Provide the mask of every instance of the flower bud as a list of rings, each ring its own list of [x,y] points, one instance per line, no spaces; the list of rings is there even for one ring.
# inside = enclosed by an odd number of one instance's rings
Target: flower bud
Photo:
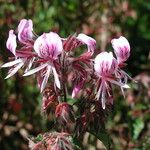
[[[125,37],[121,36],[120,38],[116,39],[112,39],[111,44],[112,42],[112,46],[114,49],[114,51],[117,57],[118,62],[121,63],[125,61],[129,58],[130,54],[130,45],[128,41]]]
[[[101,52],[103,53],[98,54],[95,59],[94,63],[94,67],[96,72],[98,76],[108,76],[114,73],[117,68],[118,64],[117,65],[117,60],[113,57],[112,52]]]
[[[42,112],[47,113],[45,114],[53,113],[51,114],[55,113],[56,106],[58,105],[57,97],[55,91],[54,92],[54,87],[50,86],[51,87],[47,87],[43,92],[42,105]]]
[[[24,43],[32,39],[33,34],[32,33],[33,29],[33,25],[32,20],[30,20],[22,19],[19,24],[18,27],[18,38],[21,43]]]
[[[63,39],[63,49],[68,52],[69,51],[71,51],[76,48],[82,45],[82,42],[77,39],[75,35],[70,35],[67,39]]]
[[[6,47],[15,55],[16,55],[16,49],[17,45],[16,40],[16,35],[15,35],[13,30],[10,30],[9,32],[9,36],[6,43]]]
[[[62,125],[69,125],[69,123],[73,123],[74,121],[74,116],[72,106],[65,102],[62,103],[58,104],[60,105],[57,105],[55,112],[55,115],[58,120],[58,122]]]
[[[49,32],[51,33],[44,33],[39,37],[37,39],[34,44],[34,49],[37,53],[39,56],[40,57],[46,59],[57,59],[58,55],[61,54],[61,53],[63,49],[61,38],[60,39],[59,35],[53,32]]]

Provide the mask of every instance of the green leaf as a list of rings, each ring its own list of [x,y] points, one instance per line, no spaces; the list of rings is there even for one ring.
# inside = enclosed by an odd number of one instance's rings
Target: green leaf
[[[42,141],[43,137],[40,133],[35,139],[37,142],[40,141]]]
[[[98,131],[94,130],[96,131],[92,130],[88,131],[90,133],[100,140],[104,145],[105,146],[107,150],[108,150],[112,149],[110,147],[111,143],[110,145],[110,139],[109,134],[108,134],[106,129],[102,129],[102,128]]]
[[[139,136],[144,127],[144,123],[142,118],[137,118],[133,124],[133,139],[136,140],[137,140],[137,139]]]

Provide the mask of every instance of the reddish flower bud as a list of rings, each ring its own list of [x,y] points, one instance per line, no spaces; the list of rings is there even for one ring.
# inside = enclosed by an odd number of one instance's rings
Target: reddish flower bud
[[[55,112],[55,115],[58,120],[59,123],[63,125],[69,125],[69,123],[73,123],[74,121],[74,116],[72,106],[65,102],[62,103],[58,104],[60,105],[57,105]]]
[[[72,35],[67,38],[68,39],[63,39],[63,49],[66,51],[70,51],[82,45],[82,42],[77,39],[76,36]]]
[[[47,114],[50,113],[55,113],[56,106],[58,105],[57,97],[55,91],[54,92],[54,87],[50,86],[51,87],[47,87],[43,92],[42,105],[42,112],[47,113]]]

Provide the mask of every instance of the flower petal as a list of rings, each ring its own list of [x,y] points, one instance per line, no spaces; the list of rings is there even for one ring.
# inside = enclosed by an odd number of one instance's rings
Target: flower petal
[[[19,24],[18,27],[18,37],[19,41],[23,43],[27,42],[27,41],[32,39],[33,34],[32,33],[33,29],[33,25],[32,20],[30,20],[22,19]]]
[[[34,57],[30,59],[28,65],[28,66],[25,71],[25,73],[29,71],[30,70],[35,59],[35,57]]]
[[[106,94],[106,90],[105,87],[103,87],[101,100],[102,104],[102,108],[105,109],[106,105],[105,106],[106,100],[106,96],[105,98]]]
[[[3,68],[10,67],[22,62],[22,59],[16,59],[16,60],[6,63],[1,66]]]
[[[130,86],[126,84],[125,84],[121,87],[126,88],[130,88]]]
[[[24,64],[24,62],[19,63],[12,71],[11,69],[11,72],[4,78],[7,79],[14,75]]]
[[[125,85],[124,84],[118,81],[113,80],[109,78],[107,78],[107,82],[108,81],[121,87]]]
[[[41,87],[41,92],[44,90],[48,81],[51,70],[51,66],[49,64],[47,67],[47,70],[44,76],[44,79],[43,79],[40,89]]]
[[[117,60],[113,57],[112,52],[103,52],[99,54],[98,54],[95,59],[94,62],[94,68],[97,74],[97,75],[101,76],[99,75],[103,76],[107,76],[114,73],[116,70],[118,66]]]
[[[114,51],[117,57],[117,59],[119,62],[120,63],[124,62],[125,61],[129,58],[130,54],[130,45],[128,41],[125,37],[121,36],[120,38],[116,39],[112,39],[111,44],[112,42],[112,46],[114,49]]]
[[[60,81],[58,75],[54,66],[52,66],[53,74],[54,74],[54,78],[56,86],[60,89]]]
[[[89,53],[90,52],[94,52],[94,51],[96,48],[96,40],[92,38],[91,37],[86,35],[82,33],[80,33],[77,37],[77,39],[87,45]]]
[[[9,36],[7,40],[6,45],[7,49],[9,49],[15,56],[16,54],[16,49],[17,45],[16,40],[16,35],[15,35],[13,30],[10,30],[9,32]]]
[[[34,49],[37,54],[42,58],[49,59],[49,58],[53,59],[57,59],[58,55],[61,54],[61,53],[63,49],[63,47],[61,39],[58,34],[54,33],[55,32],[51,32],[49,33],[44,33],[39,37],[37,39],[34,44]]]
[[[45,68],[48,64],[46,63],[38,67],[31,70],[30,70],[23,75],[24,76],[28,76],[33,74]]]

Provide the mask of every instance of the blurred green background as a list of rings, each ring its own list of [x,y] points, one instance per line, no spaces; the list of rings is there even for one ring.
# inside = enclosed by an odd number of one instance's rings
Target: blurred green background
[[[117,37],[123,35],[128,39],[131,45],[131,56],[128,61],[127,72],[139,82],[137,84],[130,82],[131,89],[126,91],[126,98],[124,99],[119,89],[115,89],[114,92],[115,101],[113,110],[110,114],[106,126],[111,137],[114,150],[150,150],[150,1],[148,0],[0,0],[0,65],[8,61],[8,57],[12,56],[7,50],[5,45],[8,35],[9,29],[16,29],[19,22],[22,18],[31,19],[33,20],[34,30],[39,36],[43,32],[55,31],[59,33],[61,37],[66,37],[70,34],[82,32],[97,39],[97,53],[106,50],[108,51],[112,49],[110,42],[113,37]],[[10,79],[4,81],[7,71],[1,68],[0,73],[0,149],[7,150],[27,150],[27,140],[24,136],[34,135],[51,129],[52,123],[43,118],[40,112],[41,102],[41,97],[39,91],[36,87],[36,81],[33,77],[23,78],[21,71]],[[89,138],[84,144],[85,149],[102,149],[94,138]]]

